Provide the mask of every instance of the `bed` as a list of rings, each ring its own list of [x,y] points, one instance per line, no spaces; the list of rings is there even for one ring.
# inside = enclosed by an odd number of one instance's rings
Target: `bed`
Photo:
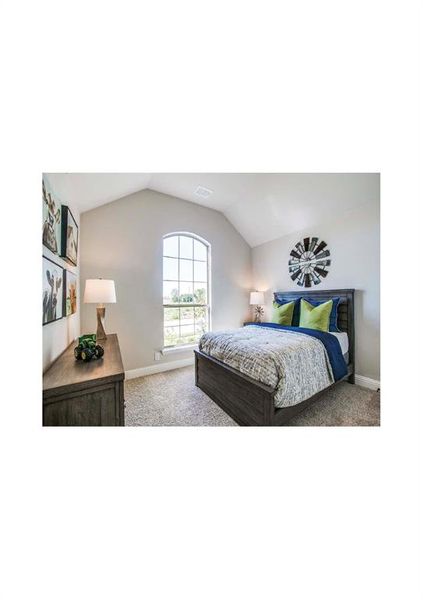
[[[285,398],[285,406],[279,407],[277,396],[278,391],[274,386],[265,384],[201,350],[195,350],[195,384],[240,425],[249,426],[275,426],[287,424],[292,417],[320,398],[322,394],[332,387],[345,380],[354,383],[355,364],[354,315],[354,289],[333,290],[290,292],[277,292],[287,300],[295,300],[299,298],[314,300],[322,302],[338,296],[340,300],[338,307],[338,329],[348,335],[348,348],[344,347],[343,352],[346,359],[345,375],[333,383],[328,382],[328,386],[299,402],[289,405]],[[246,331],[241,337],[249,338]],[[341,345],[341,336],[337,336],[339,340]]]

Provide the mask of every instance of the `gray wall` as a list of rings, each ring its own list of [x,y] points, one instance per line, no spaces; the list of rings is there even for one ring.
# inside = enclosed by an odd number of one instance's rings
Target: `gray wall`
[[[118,333],[124,365],[127,370],[158,364],[154,362],[154,350],[162,349],[163,341],[162,286],[162,239],[165,234],[176,231],[193,232],[211,243],[212,324],[214,329],[239,327],[249,315],[249,292],[251,288],[251,249],[236,230],[221,213],[180,199],[148,190],[144,190],[81,214],[81,288],[87,279],[100,277],[114,279],[116,284],[117,304],[106,306],[106,331]],[[81,328],[83,332],[96,331],[95,306],[81,304]],[[166,355],[162,362],[178,360],[192,356],[192,350]]]
[[[66,262],[43,245],[42,250],[43,255],[52,260],[64,268],[74,273],[77,277],[77,312],[73,315],[66,317],[54,322],[44,325],[42,330],[43,348],[43,371],[45,371],[50,365],[76,337],[80,335],[80,299],[79,268],[71,265]],[[58,202],[69,206],[76,221],[79,225],[79,213],[72,198],[71,188],[67,180],[59,174],[46,174],[45,177],[49,182]],[[78,250],[80,253],[80,243]]]
[[[326,241],[331,252],[332,261],[329,274],[325,280],[319,285],[319,289],[356,288],[355,314],[356,334],[356,372],[360,375],[380,380],[380,222],[379,197],[373,200],[348,213],[344,218],[325,222],[316,227],[295,233],[256,247],[252,249],[253,271],[253,281],[257,290],[267,291],[266,318],[269,318],[273,291],[301,290],[289,277],[287,266],[291,249],[302,237],[315,235]]]

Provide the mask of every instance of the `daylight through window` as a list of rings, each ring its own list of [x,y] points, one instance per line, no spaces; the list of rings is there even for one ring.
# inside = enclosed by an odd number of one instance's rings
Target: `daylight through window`
[[[209,280],[210,245],[193,234],[183,233],[185,234],[171,234],[163,238],[163,300],[164,322],[164,347],[179,346],[198,342],[202,334],[209,330],[210,313]]]

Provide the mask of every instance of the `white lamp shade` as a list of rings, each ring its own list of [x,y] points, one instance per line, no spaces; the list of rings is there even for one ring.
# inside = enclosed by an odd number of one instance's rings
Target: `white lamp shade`
[[[85,284],[84,303],[95,303],[99,304],[110,303],[116,303],[116,297],[114,281],[105,279],[87,279]]]
[[[264,294],[265,293],[256,291],[250,293],[250,305],[260,305],[264,304]]]

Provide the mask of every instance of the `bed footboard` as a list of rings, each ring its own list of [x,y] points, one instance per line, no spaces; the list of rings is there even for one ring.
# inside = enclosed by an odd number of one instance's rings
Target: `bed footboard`
[[[216,359],[205,354],[200,351],[195,350],[195,384],[240,425],[257,426],[278,426],[287,424],[291,418],[295,416],[321,397],[325,392],[339,382],[335,383],[298,404],[283,408],[275,408],[274,401],[275,390],[263,384],[258,382]],[[354,376],[353,366],[349,364],[348,373],[343,380],[349,379]]]
[[[275,391],[270,387],[258,382],[200,351],[195,351],[195,385],[201,389],[230,416],[240,425],[258,426],[273,425],[273,419],[275,411],[274,404],[274,397]]]

